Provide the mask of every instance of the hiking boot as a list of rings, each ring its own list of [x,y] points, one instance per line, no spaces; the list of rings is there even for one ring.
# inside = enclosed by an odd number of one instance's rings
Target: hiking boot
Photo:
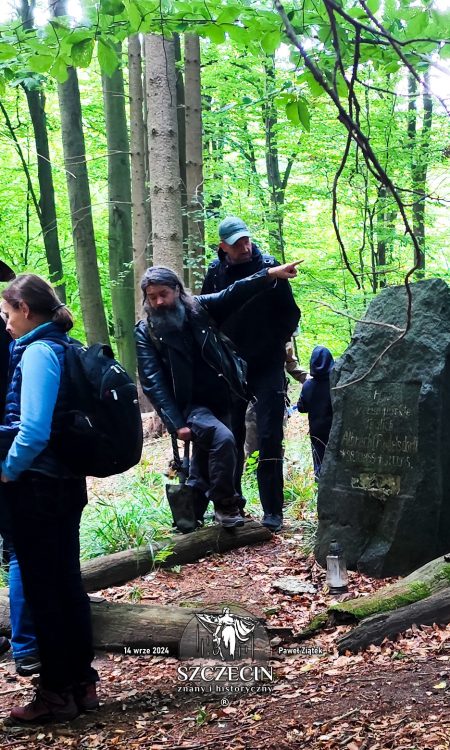
[[[90,682],[88,683],[81,683],[75,686],[73,690],[75,702],[79,710],[83,712],[93,711],[99,708],[99,701],[96,690],[96,682]]]
[[[11,644],[8,638],[1,636],[0,639],[0,655],[4,654],[11,648]]]
[[[229,507],[223,508],[216,508],[215,513],[215,521],[221,525],[225,528],[232,528],[239,527],[244,525],[244,519],[241,514],[237,506],[234,505]]]
[[[283,522],[283,518],[282,515],[276,514],[265,514],[262,521],[262,525],[267,528],[273,533],[275,533],[281,530]]]
[[[22,707],[13,707],[10,713],[11,720],[20,723],[29,724],[49,722],[64,722],[69,721],[77,717],[79,712],[74,700],[72,693],[67,691],[59,693],[43,689],[44,688],[38,688],[34,697],[31,702]]]
[[[41,669],[41,663],[38,655],[32,655],[21,658],[15,659],[16,672],[20,675],[26,677],[30,676],[34,674],[39,674]]]

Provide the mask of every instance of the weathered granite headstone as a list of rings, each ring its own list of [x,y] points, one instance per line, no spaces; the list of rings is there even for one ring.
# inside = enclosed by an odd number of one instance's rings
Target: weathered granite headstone
[[[320,565],[324,565],[330,542],[334,538],[343,546],[348,566],[375,577],[404,575],[450,549],[450,287],[441,279],[431,279],[412,284],[412,326],[405,338],[384,355],[367,377],[347,387],[341,387],[364,376],[389,343],[400,335],[394,329],[368,323],[358,323],[349,347],[337,363],[332,380],[333,424],[320,479],[318,501],[319,526],[315,552]],[[384,289],[370,304],[365,319],[405,327],[407,305],[404,286]]]

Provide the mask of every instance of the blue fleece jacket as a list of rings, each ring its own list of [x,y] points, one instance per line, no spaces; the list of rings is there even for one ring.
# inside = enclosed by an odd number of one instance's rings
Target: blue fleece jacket
[[[61,367],[57,356],[50,343],[42,340],[35,340],[37,334],[41,337],[55,325],[51,323],[45,323],[19,339],[13,345],[25,345],[26,348],[18,365],[21,369],[20,420],[19,429],[6,458],[2,464],[2,472],[11,480],[17,479],[21,473],[29,469],[35,459],[46,447],[49,441],[53,416],[61,379]]]

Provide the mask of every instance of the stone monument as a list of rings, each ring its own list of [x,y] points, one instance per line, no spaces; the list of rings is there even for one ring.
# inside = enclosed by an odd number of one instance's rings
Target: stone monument
[[[412,324],[408,333],[376,362],[389,343],[398,338],[406,323],[407,299],[405,286],[385,288],[370,304],[363,322],[357,324],[350,346],[338,361],[332,377],[333,424],[319,483],[318,505],[319,525],[315,553],[320,564],[324,565],[331,540],[337,539],[343,547],[348,567],[375,577],[405,575],[432,559],[450,550],[450,287],[441,279],[431,279],[412,284]]]

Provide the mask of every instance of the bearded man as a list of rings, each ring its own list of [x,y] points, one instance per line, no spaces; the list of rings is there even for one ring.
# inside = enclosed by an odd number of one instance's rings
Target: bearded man
[[[242,364],[218,329],[232,312],[244,304],[249,298],[274,285],[277,279],[290,279],[296,275],[296,262],[273,268],[266,268],[218,293],[193,297],[185,290],[182,282],[172,270],[162,267],[150,267],[144,275],[141,283],[147,319],[139,321],[135,330],[139,376],[143,390],[171,434],[183,441],[192,441],[193,449],[188,484],[206,495],[214,504],[216,521],[225,527],[232,528],[244,524],[239,507],[240,495],[235,486],[237,454],[235,439],[230,429],[232,399],[246,400],[245,372]]]

